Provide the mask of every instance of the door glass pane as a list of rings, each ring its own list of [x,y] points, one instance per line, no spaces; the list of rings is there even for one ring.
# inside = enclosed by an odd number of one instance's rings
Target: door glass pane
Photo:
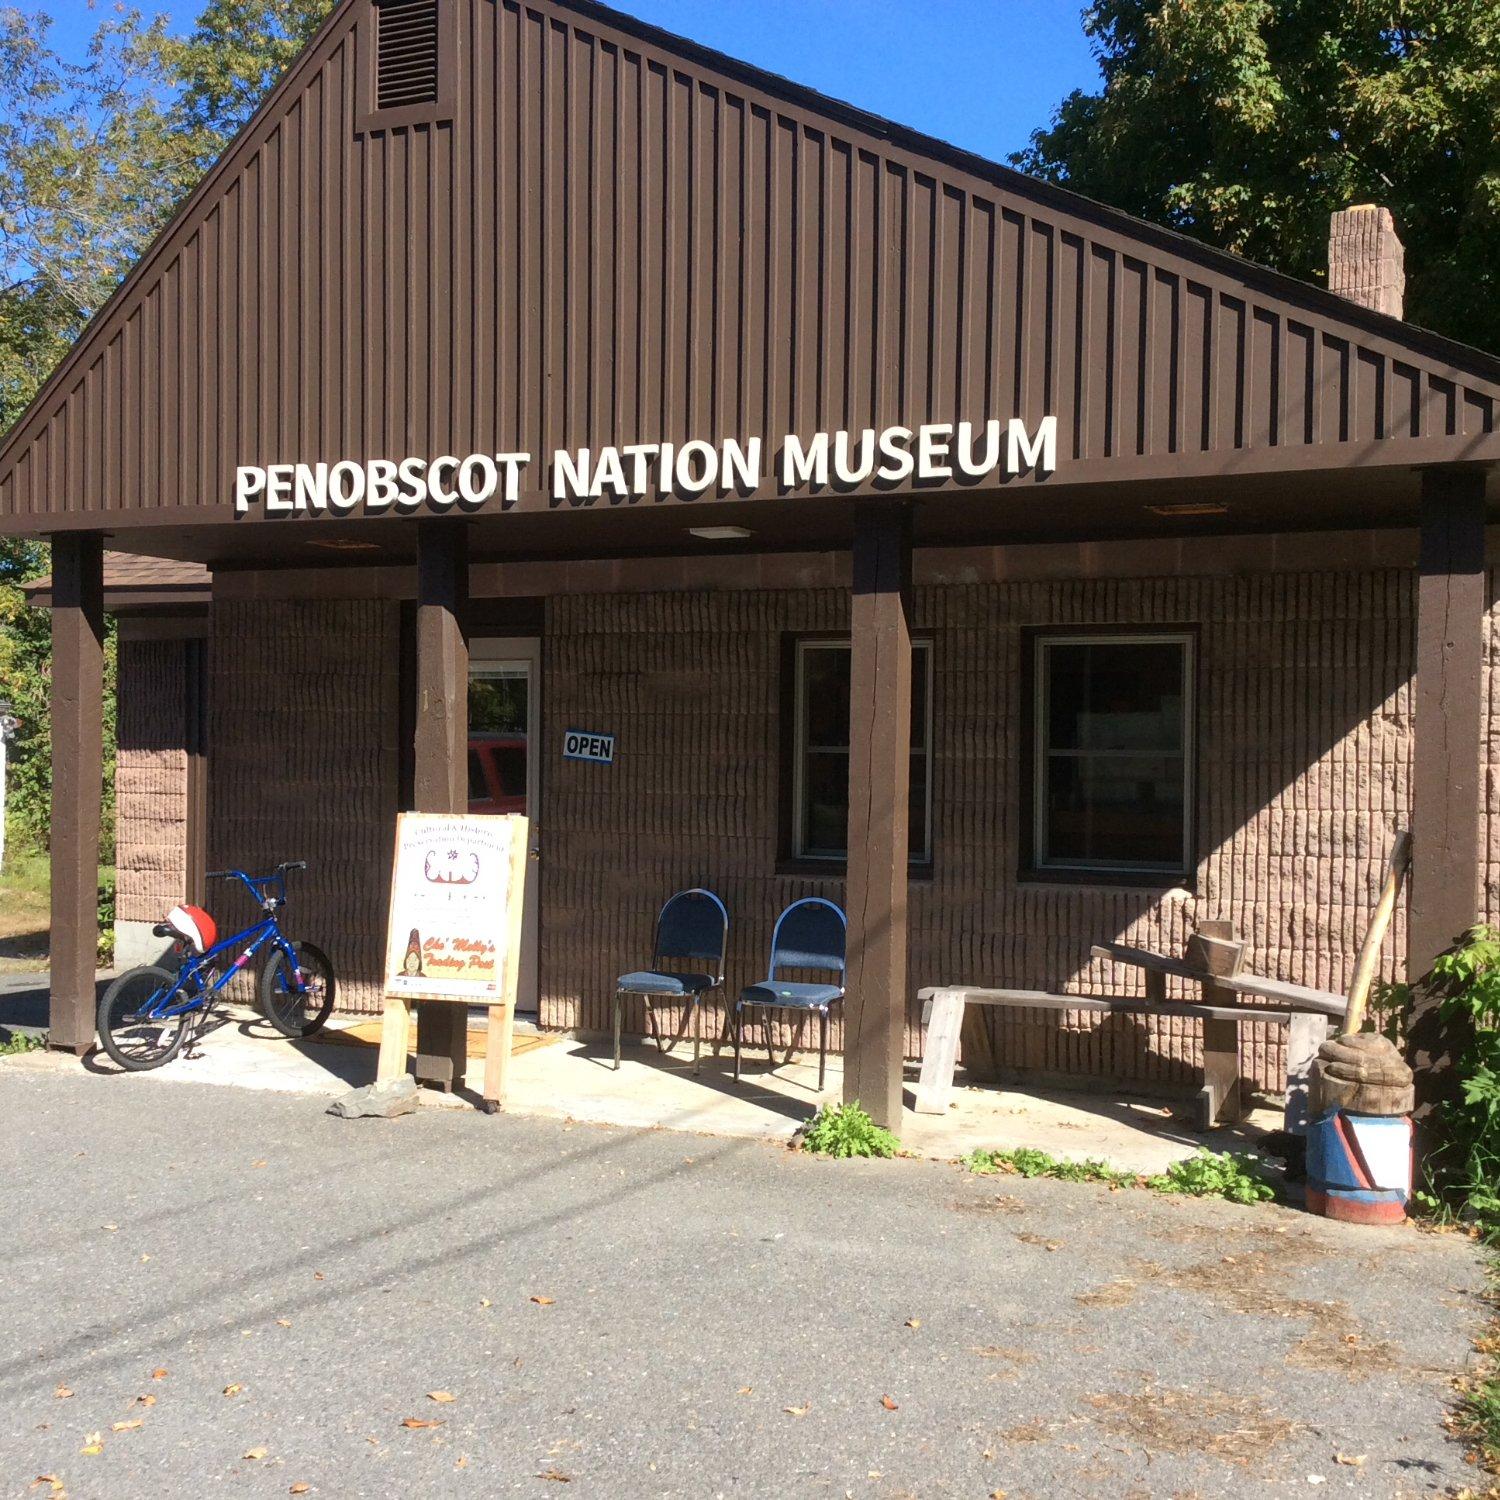
[[[491,814],[525,814],[527,810],[527,739],[529,696],[529,667],[523,662],[508,664],[484,664],[471,667],[469,690],[469,739],[471,766],[470,812]],[[492,776],[475,781],[472,768],[477,757],[488,763]]]

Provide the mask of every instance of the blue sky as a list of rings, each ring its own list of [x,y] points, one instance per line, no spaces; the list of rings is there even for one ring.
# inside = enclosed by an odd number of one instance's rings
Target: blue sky
[[[1072,88],[1093,86],[1098,72],[1081,27],[1082,0],[616,0],[619,7],[649,22],[998,161],[1025,145],[1032,129],[1048,123],[1057,104]],[[58,45],[80,48],[98,20],[114,8],[112,0],[30,0],[54,16]],[[136,0],[146,12],[164,11],[177,29],[189,28],[202,0]]]

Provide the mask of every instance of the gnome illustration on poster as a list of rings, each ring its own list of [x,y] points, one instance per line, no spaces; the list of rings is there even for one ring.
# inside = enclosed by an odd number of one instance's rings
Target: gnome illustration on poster
[[[403,973],[412,977],[419,977],[423,975],[422,955],[420,937],[418,929],[412,928],[402,966]]]

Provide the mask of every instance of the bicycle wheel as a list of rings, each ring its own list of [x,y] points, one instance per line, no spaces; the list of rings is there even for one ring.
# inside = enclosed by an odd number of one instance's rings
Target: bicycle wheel
[[[320,1030],[334,1007],[336,983],[331,962],[323,951],[311,943],[299,942],[292,945],[298,956],[298,965],[304,977],[305,990],[299,993],[293,986],[284,953],[279,950],[274,952],[262,971],[260,989],[260,1006],[265,1018],[283,1034],[291,1038],[306,1038]]]
[[[185,1011],[165,1017],[152,1017],[147,1013],[154,1002],[174,992],[179,976],[162,967],[140,966],[118,977],[108,988],[98,1005],[97,1022],[98,1036],[107,1054],[125,1071],[143,1071],[163,1065],[178,1053],[187,1035],[192,1012]],[[181,1003],[182,995],[173,995],[174,1004]]]

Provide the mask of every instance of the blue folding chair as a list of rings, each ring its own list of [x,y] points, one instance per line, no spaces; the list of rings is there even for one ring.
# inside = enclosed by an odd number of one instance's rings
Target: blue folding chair
[[[694,1072],[699,1072],[702,1035],[701,1000],[705,993],[722,985],[729,916],[723,903],[712,891],[696,888],[675,894],[663,905],[657,920],[651,968],[619,976],[613,1003],[614,1069],[620,1069],[623,1002],[627,995],[645,1000],[648,1028],[660,1051],[666,1051],[655,1022],[654,1004],[685,1000],[689,1009],[674,1045],[694,1021]],[[670,960],[696,962],[704,967],[686,970],[668,966]]]
[[[750,1007],[800,1011],[799,1030],[808,1013],[817,1012],[820,1023],[818,1090],[824,1086],[830,1009],[844,1000],[847,918],[840,908],[826,899],[813,897],[796,901],[782,912],[774,928],[767,980],[744,988],[734,1009],[735,1080],[740,1078],[744,1008]],[[836,972],[838,984],[787,981],[778,976],[782,970]],[[767,1048],[773,1070],[775,1066],[774,1046],[768,1021]]]

